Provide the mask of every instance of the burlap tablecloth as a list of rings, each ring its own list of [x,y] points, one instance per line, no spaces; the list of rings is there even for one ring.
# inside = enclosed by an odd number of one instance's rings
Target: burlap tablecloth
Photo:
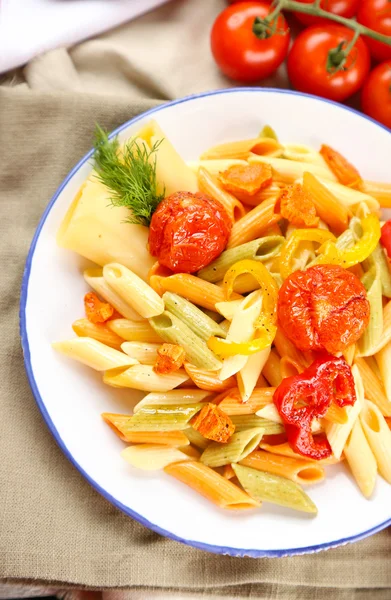
[[[163,98],[225,85],[210,62],[207,45],[209,24],[221,6],[221,0],[193,2],[174,2],[128,26],[82,45],[69,53],[59,50],[37,60],[0,87],[0,254],[1,258],[0,303],[0,580],[38,582],[99,588],[132,587],[144,598],[145,589],[154,589],[157,597],[175,597],[180,589],[183,599],[198,591],[197,597],[254,598],[293,600],[391,600],[390,539],[389,529],[356,544],[314,555],[280,559],[238,559],[208,554],[158,536],[121,513],[95,492],[63,455],[50,435],[33,399],[24,371],[18,328],[19,293],[25,260],[34,231],[45,206],[66,174],[91,146],[91,134],[96,120],[110,130]],[[185,34],[181,28],[184,22],[193,28]],[[133,45],[139,43],[141,49],[137,56]],[[164,59],[158,57],[159,42]],[[151,43],[158,44],[152,53]],[[184,56],[178,54],[182,44]]]

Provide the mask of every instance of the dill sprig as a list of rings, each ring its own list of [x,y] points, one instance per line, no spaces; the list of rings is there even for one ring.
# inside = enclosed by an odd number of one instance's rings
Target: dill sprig
[[[163,140],[156,142],[150,150],[145,144],[137,144],[133,138],[124,145],[121,151],[117,136],[109,141],[107,133],[97,124],[95,130],[94,156],[95,168],[98,178],[111,192],[110,202],[115,207],[124,206],[131,210],[131,216],[125,221],[132,224],[149,225],[154,211],[164,197],[164,189],[159,191],[156,178],[156,151]]]

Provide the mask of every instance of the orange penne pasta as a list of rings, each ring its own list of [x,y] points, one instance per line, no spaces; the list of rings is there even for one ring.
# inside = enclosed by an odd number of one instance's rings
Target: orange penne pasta
[[[239,464],[256,469],[284,477],[302,485],[307,485],[317,483],[323,480],[325,476],[323,468],[314,462],[269,453],[262,450],[255,450],[245,458],[239,462]]]
[[[346,348],[343,352],[343,356],[348,364],[350,365],[348,366],[352,366],[354,359],[356,351],[356,344],[352,344]]]
[[[270,353],[269,357],[263,369],[262,373],[271,386],[277,387],[281,383],[282,379],[281,371],[280,366],[280,357],[276,350],[272,349]]]
[[[224,381],[220,380],[216,372],[204,370],[186,362],[184,365],[186,372],[198,388],[213,392],[220,392],[236,386],[236,380],[233,375]]]
[[[360,191],[361,191],[375,198],[379,203],[382,208],[391,208],[391,184],[389,183],[380,182],[364,180],[361,184]]]
[[[186,435],[181,431],[129,431],[126,426],[126,422],[131,418],[131,415],[127,415],[110,413],[102,413],[102,418],[117,435],[123,441],[136,444],[141,443],[165,445],[180,447],[189,445],[189,441]]]
[[[95,324],[91,322],[86,318],[76,320],[72,325],[73,331],[80,337],[90,337],[110,347],[120,350],[123,339],[115,333],[105,324]]]
[[[348,415],[345,408],[340,407],[333,402],[328,409],[324,417],[328,422],[335,423],[344,424],[348,422]]]
[[[173,292],[181,296],[186,298],[195,304],[204,308],[215,311],[215,304],[226,300],[223,289],[216,285],[203,280],[193,275],[183,273],[179,273],[168,277],[162,277],[155,275],[150,278],[150,285],[155,291],[161,295],[166,291]],[[233,293],[230,300],[243,298],[239,294]]]
[[[217,505],[222,508],[233,510],[243,510],[261,506],[260,503],[256,501],[249,496],[241,489],[212,469],[199,462],[189,461],[171,464],[164,468],[164,471],[190,487]]]
[[[222,204],[233,222],[237,221],[246,214],[246,210],[241,202],[234,196],[230,193],[224,190],[220,185],[218,181],[208,170],[201,166],[198,172],[198,182],[200,190]]]
[[[286,356],[280,359],[280,371],[282,379],[293,376],[299,374],[303,372],[304,368],[301,364]]]
[[[229,480],[234,478],[236,475],[231,465],[232,464],[228,464],[224,466],[223,471],[223,476],[224,478]]]
[[[166,277],[172,275],[173,273],[171,270],[166,267],[162,266],[158,261],[156,261],[149,271],[147,276],[148,282],[152,276],[157,275],[162,277]]]
[[[297,453],[291,448],[287,442],[282,443],[274,445],[261,441],[260,446],[261,449],[271,453],[283,456],[304,460],[304,457]],[[339,463],[342,459],[337,459],[333,456],[326,459],[319,460],[314,460],[307,458],[305,460],[310,462],[314,462],[318,464],[335,464]]]
[[[251,152],[261,155],[280,155],[282,151],[282,146],[274,138],[251,138],[253,139],[242,140],[220,144],[209,149],[201,155],[200,160],[226,159],[241,159],[245,160]]]
[[[228,415],[240,415],[253,414],[268,404],[272,403],[275,388],[271,387],[266,388],[254,388],[254,389],[249,399],[245,402],[243,402],[238,388],[235,388],[228,393],[219,404],[219,408]]]
[[[179,447],[178,449],[185,454],[195,460],[199,460],[201,453],[197,448],[189,444],[188,445]],[[180,432],[178,433],[183,433],[181,432]]]
[[[348,228],[349,211],[346,206],[340,203],[337,199],[312,173],[306,172],[303,176],[303,189],[308,192],[311,196],[317,212],[318,216],[332,229],[338,233],[341,233]]]
[[[243,217],[233,225],[227,248],[232,248],[262,236],[267,229],[279,221],[281,217],[274,212],[274,207],[277,197],[267,199],[250,211]]]
[[[391,417],[391,403],[386,394],[385,389],[381,381],[374,372],[364,358],[356,357],[355,361],[354,361],[358,368],[363,382],[365,397],[372,401],[379,409],[384,416]]]
[[[110,320],[106,324],[106,326],[123,340],[130,341],[134,341],[150,343],[162,343],[160,336],[153,330],[147,320],[141,321],[133,321],[123,318]]]
[[[281,357],[287,357],[304,367],[307,366],[308,362],[305,357],[294,345],[286,336],[282,330],[278,326],[276,335],[273,342],[276,349]]]

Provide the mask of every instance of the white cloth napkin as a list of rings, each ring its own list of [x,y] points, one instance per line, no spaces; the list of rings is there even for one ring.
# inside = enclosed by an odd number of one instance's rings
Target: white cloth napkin
[[[168,0],[0,0],[0,73],[25,64],[34,57],[55,48],[72,46],[80,41],[108,30],[134,18],[162,4]]]

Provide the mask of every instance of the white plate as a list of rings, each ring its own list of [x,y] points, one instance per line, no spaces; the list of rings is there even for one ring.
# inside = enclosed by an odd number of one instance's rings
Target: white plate
[[[99,375],[85,367],[56,354],[50,347],[52,341],[66,339],[72,335],[71,323],[82,314],[82,298],[87,288],[80,273],[87,263],[70,252],[56,248],[55,234],[72,199],[91,169],[88,153],[76,166],[62,184],[47,207],[34,237],[28,257],[22,286],[21,309],[21,333],[27,373],[36,401],[51,432],[66,455],[93,486],[107,499],[127,514],[158,533],[208,551],[236,556],[281,556],[312,552],[357,540],[376,532],[391,523],[391,488],[379,476],[373,498],[369,501],[362,497],[353,480],[342,466],[329,468],[326,481],[310,489],[310,495],[318,506],[319,514],[314,518],[266,504],[258,511],[236,514],[220,510],[179,482],[162,473],[146,474],[130,467],[119,455],[124,445],[103,422],[100,412],[128,412],[140,394],[132,391],[117,391],[103,385]],[[267,123],[273,126],[282,140],[312,145],[317,149],[323,142],[337,148],[369,179],[390,181],[391,133],[373,121],[346,107],[317,98],[288,91],[250,88],[217,91],[183,99],[155,108],[123,125],[115,131],[125,140],[152,117],[157,120],[173,144],[186,160],[197,158],[203,150],[219,142],[253,137]]]

